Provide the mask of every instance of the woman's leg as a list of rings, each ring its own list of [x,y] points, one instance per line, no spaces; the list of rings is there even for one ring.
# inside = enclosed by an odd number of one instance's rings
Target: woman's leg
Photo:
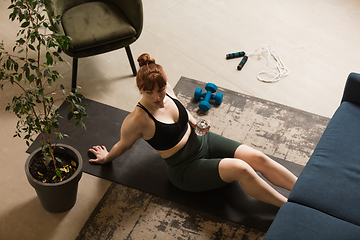
[[[241,183],[242,187],[246,193],[253,197],[257,199],[274,205],[280,207],[288,200],[280,194],[262,179],[254,170],[248,163],[239,159],[231,159],[225,158],[220,161],[219,166],[219,174],[222,180],[229,183],[231,182],[238,181]]]
[[[297,177],[284,167],[280,164],[271,159],[267,156],[261,152],[250,147],[245,145],[240,145],[237,149],[235,153],[234,158],[240,159],[244,161],[250,165],[256,172],[260,172],[265,178],[275,185],[286,189],[291,191],[297,179]]]

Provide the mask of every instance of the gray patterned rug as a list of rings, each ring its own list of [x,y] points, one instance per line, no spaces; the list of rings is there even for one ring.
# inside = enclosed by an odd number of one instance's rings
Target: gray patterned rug
[[[154,239],[175,239],[180,240],[191,239],[195,240],[210,239],[234,239],[253,240],[262,239],[265,234],[263,232],[230,222],[213,216],[152,195],[141,191],[118,184],[113,183],[90,217],[78,236],[76,240],[89,240],[96,239],[101,240],[110,239],[114,240],[127,239],[131,240],[139,239],[143,240]]]
[[[306,164],[317,144],[330,119],[269,101],[239,93],[226,89],[218,87],[217,92],[223,92],[223,103],[219,106],[213,105],[208,112],[202,112],[198,107],[198,102],[193,99],[195,88],[201,86],[204,92],[206,83],[183,77],[179,81],[175,88],[175,92],[178,98],[193,115],[205,118],[211,121],[212,126],[211,131],[237,141],[244,143],[269,155],[302,165]]]
[[[244,143],[272,156],[302,165],[306,164],[330,119],[285,106],[231,91],[219,87],[218,90],[224,94],[223,102],[220,106],[212,105],[208,112],[203,112],[198,109],[198,102],[193,99],[194,90],[198,87],[205,88],[205,83],[182,77],[174,89],[179,99],[184,105],[195,117],[204,118],[211,121],[212,127],[211,131]],[[213,216],[138,190],[113,183],[90,217],[76,239],[85,239],[262,239],[266,233]]]

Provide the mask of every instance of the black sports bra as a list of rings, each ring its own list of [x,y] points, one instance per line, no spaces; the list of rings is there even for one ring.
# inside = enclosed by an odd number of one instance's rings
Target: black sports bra
[[[155,119],[149,111],[139,102],[137,106],[143,109],[153,120],[155,124],[155,132],[154,136],[150,139],[146,140],[154,149],[162,151],[163,150],[167,150],[172,148],[178,144],[181,140],[185,134],[188,128],[188,115],[186,110],[182,104],[176,99],[171,97],[170,95],[166,94],[169,98],[173,100],[177,107],[179,112],[179,117],[177,122],[168,124],[169,123],[163,123]]]

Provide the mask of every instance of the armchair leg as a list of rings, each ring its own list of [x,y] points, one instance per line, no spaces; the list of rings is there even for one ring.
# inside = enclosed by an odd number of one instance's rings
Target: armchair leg
[[[72,74],[72,84],[71,91],[74,92],[75,92],[76,87],[77,83],[77,78],[78,62],[78,58],[73,58]]]
[[[135,76],[137,75],[137,71],[135,65],[132,55],[130,48],[130,46],[126,46],[128,47],[125,47],[126,52],[131,66],[133,73],[134,77]]]

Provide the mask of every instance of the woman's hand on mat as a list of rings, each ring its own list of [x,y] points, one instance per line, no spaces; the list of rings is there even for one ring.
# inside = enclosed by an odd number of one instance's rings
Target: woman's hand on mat
[[[105,146],[95,146],[92,148],[88,150],[93,153],[96,157],[96,159],[90,159],[89,162],[92,163],[105,164],[106,162],[106,160],[105,159],[108,154],[108,152]]]

